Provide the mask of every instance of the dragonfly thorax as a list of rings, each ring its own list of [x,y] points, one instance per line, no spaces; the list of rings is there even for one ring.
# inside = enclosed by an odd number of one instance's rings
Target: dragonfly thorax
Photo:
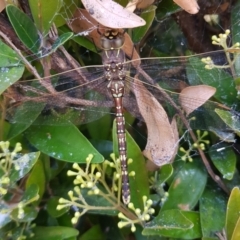
[[[106,79],[110,81],[113,80],[122,80],[124,79],[126,75],[125,64],[124,65],[125,59],[125,54],[123,50],[121,49],[110,49],[106,50],[105,48],[102,53],[102,61],[104,66],[105,74]],[[107,41],[110,41],[108,38]]]
[[[119,80],[113,80],[109,82],[108,86],[107,86],[111,93],[114,98],[122,98],[124,93],[124,85],[123,81]]]

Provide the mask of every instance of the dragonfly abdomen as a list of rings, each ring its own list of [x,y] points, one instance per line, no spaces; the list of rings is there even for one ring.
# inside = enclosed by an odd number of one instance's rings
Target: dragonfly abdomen
[[[117,131],[118,143],[119,155],[121,164],[122,184],[122,197],[124,204],[128,204],[130,201],[130,197],[129,180],[127,166],[127,151],[126,142],[125,125],[125,121],[123,113],[122,101],[122,97],[116,97],[114,99],[116,111],[116,125]]]
[[[123,106],[122,101],[124,93],[124,83],[126,75],[126,70],[123,64],[125,61],[125,54],[122,48],[124,41],[124,36],[119,31],[110,30],[105,32],[101,39],[102,40],[101,44],[103,49],[102,57],[103,63],[105,67],[105,77],[109,82],[107,86],[113,98],[116,111],[116,119],[117,129],[118,145],[119,155],[121,163],[122,185],[122,197],[124,204],[128,204],[130,201],[130,193],[128,177],[127,164],[127,160],[125,128],[125,121],[123,113]]]

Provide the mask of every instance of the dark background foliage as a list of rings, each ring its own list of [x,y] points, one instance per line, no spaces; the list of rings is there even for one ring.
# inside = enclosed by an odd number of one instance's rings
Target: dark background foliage
[[[76,120],[77,124],[67,124],[65,119],[48,118],[48,123],[43,123],[50,114],[46,106],[40,102],[35,104],[30,111],[21,110],[18,121],[14,121],[9,113],[10,102],[6,91],[1,97],[1,115],[0,136],[3,141],[10,140],[10,150],[14,148],[16,142],[22,142],[22,154],[27,154],[27,164],[21,165],[20,170],[9,169],[9,175],[12,183],[7,186],[8,194],[1,199],[0,214],[5,217],[0,222],[0,235],[2,239],[16,239],[23,235],[33,239],[198,239],[238,239],[239,233],[239,190],[233,187],[239,187],[239,125],[231,125],[228,115],[224,115],[223,120],[234,134],[235,141],[226,140],[226,135],[220,137],[211,131],[202,139],[209,165],[203,164],[201,154],[195,149],[191,149],[187,161],[181,161],[183,153],[179,150],[173,163],[163,166],[155,172],[149,171],[145,164],[145,160],[141,152],[147,141],[147,131],[142,119],[134,111],[134,105],[129,107],[135,117],[126,112],[128,155],[134,160],[129,171],[135,171],[137,175],[129,180],[132,193],[132,201],[136,207],[143,208],[142,196],[146,195],[153,200],[155,212],[148,223],[143,221],[136,225],[136,232],[132,233],[129,227],[119,229],[117,213],[122,212],[131,220],[138,219],[127,207],[116,202],[113,204],[95,196],[90,197],[83,190],[83,195],[91,206],[113,207],[113,209],[89,209],[73,227],[71,220],[77,208],[68,208],[56,211],[59,198],[68,198],[68,191],[73,189],[73,178],[67,176],[67,171],[72,168],[72,162],[83,164],[90,153],[95,155],[92,162],[100,163],[113,152],[117,153],[117,144],[115,126],[112,128],[113,114],[104,114],[100,105],[98,110],[89,111],[80,119]],[[73,21],[73,14],[77,7],[83,7],[80,1],[74,0],[42,1],[18,1],[17,5],[8,7],[0,13],[0,31],[6,35],[8,40],[1,35],[0,56],[0,87],[1,93],[18,80],[29,80],[37,78],[37,74],[45,77],[50,64],[51,74],[61,73],[76,68],[101,64],[101,58],[99,54],[99,42],[95,42],[94,36],[84,34],[86,30],[80,34],[72,33],[68,23]],[[137,9],[137,14],[144,17],[148,26],[126,30],[134,44],[129,47],[135,48],[141,57],[162,57],[162,66],[169,70],[187,64],[177,57],[210,52],[218,66],[226,64],[226,59],[221,47],[212,44],[212,35],[217,35],[230,28],[231,33],[227,40],[229,46],[239,41],[239,1],[212,1],[198,0],[200,11],[194,16],[182,10],[171,0],[156,1],[146,9]],[[220,97],[216,94],[213,100],[238,112],[238,72],[232,75],[229,70],[218,70],[211,74],[217,83],[213,86],[220,90]],[[180,128],[180,147],[187,149],[194,144],[186,130]],[[19,208],[15,206],[19,201],[28,202],[25,207],[23,220],[18,218]],[[210,24],[203,19],[207,15],[215,14],[218,18],[217,24]],[[201,84],[211,85],[211,79],[199,75],[207,70],[203,69],[196,74],[203,78]],[[57,37],[51,38],[48,33],[54,21],[57,31]],[[200,112],[197,128],[201,129],[201,122],[210,115]],[[187,65],[188,70],[197,71],[201,64],[195,63],[191,66]],[[41,19],[55,19],[41,25],[36,20],[37,15]],[[72,78],[84,76],[93,77],[88,73],[76,75],[76,71],[72,71]],[[111,186],[112,171],[107,173],[106,182]],[[57,100],[51,102],[55,107],[56,112],[62,106]],[[17,55],[19,50],[32,68]],[[180,82],[170,76],[171,86]],[[3,81],[7,77],[11,79],[11,84]],[[47,110],[44,116],[40,116],[41,110]],[[4,176],[4,169],[0,170],[0,177]],[[125,7],[128,1],[119,1]],[[225,74],[231,75],[231,83],[227,78]],[[57,8],[59,1],[63,7]],[[214,107],[208,111],[215,112]],[[29,3],[36,7],[30,8]],[[39,200],[34,199],[38,194]],[[197,85],[193,81],[190,85]],[[15,99],[20,96],[13,95]],[[96,118],[96,112],[100,113]],[[212,170],[206,169],[206,165]],[[239,68],[237,63],[235,69]],[[172,59],[166,57],[176,57]]]

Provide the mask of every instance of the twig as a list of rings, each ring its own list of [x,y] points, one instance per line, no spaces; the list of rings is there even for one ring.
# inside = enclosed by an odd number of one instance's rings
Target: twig
[[[23,62],[27,68],[39,81],[49,92],[54,93],[55,91],[55,90],[51,84],[47,84],[44,80],[43,82],[41,77],[36,70],[22,54],[21,52],[12,42],[4,33],[0,31],[0,35],[11,48],[16,52]]]

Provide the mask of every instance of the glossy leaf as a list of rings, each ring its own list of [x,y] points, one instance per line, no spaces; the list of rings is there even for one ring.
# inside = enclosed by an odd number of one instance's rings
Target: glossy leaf
[[[211,186],[206,188],[200,200],[200,219],[201,223],[202,233],[204,237],[216,237],[215,233],[222,231],[223,227],[224,227],[226,207],[227,202],[226,201],[226,197],[220,190],[215,187]]]
[[[10,175],[11,183],[13,183],[13,184],[17,181],[25,176],[32,168],[36,162],[39,157],[40,153],[41,152],[34,152],[26,154],[25,154],[20,157],[16,160],[15,159],[15,164],[20,168],[16,170],[15,167],[12,171]]]
[[[67,32],[59,36],[53,44],[50,53],[55,51],[66,42],[72,38],[73,37],[73,33],[71,32]]]
[[[0,204],[0,227],[1,229],[10,222],[12,221],[10,220],[12,220],[10,215],[11,211],[9,204],[7,204],[3,201],[1,201]]]
[[[230,112],[219,109],[215,109],[215,111],[224,122],[239,136],[240,136],[240,125],[239,116],[237,116],[233,114]]]
[[[26,184],[26,188],[31,187],[29,186],[36,185],[38,187],[38,191],[39,199],[43,196],[45,189],[46,182],[44,169],[43,162],[41,161],[44,161],[40,158],[34,166],[27,179]]]
[[[103,162],[103,156],[96,151],[96,150],[78,129],[76,126],[63,120],[61,120],[64,127],[60,125],[55,125],[49,121],[48,123],[44,123],[44,125],[33,125],[26,131],[26,135],[29,140],[33,145],[44,153],[57,159],[66,161],[71,162],[85,163],[87,158],[89,154],[94,154],[93,163]]]
[[[18,208],[16,208],[12,211],[11,216],[11,218],[15,221],[20,223],[29,222],[33,221],[37,216],[38,212],[36,208],[31,206],[31,207],[28,206],[23,208],[24,211],[20,219],[19,217],[19,213]]]
[[[232,240],[238,240],[240,237],[240,220],[239,218],[235,228],[232,236]]]
[[[19,210],[20,209],[16,208],[12,211],[11,216],[15,221],[20,222],[29,222],[34,220],[37,216],[38,212],[36,208],[32,206],[31,207],[29,206],[31,205],[24,207],[24,210],[20,218],[19,214]],[[37,185],[33,184],[26,188],[26,189],[21,199],[21,201],[23,204],[28,203],[33,203],[37,201],[38,199],[38,193],[39,189]]]
[[[32,238],[32,240],[46,240],[46,239],[50,240],[54,240],[58,239],[59,240],[69,239],[71,237],[77,237],[79,233],[78,230],[77,230],[73,228],[61,226],[55,226],[41,227],[37,226],[39,227],[34,228],[34,235]]]
[[[65,25],[67,21],[68,21],[70,16],[73,16],[74,11],[76,10],[79,5],[80,0],[61,0],[63,3],[61,8],[57,15],[56,15],[54,19],[54,23],[56,26],[57,27],[63,27],[64,23]]]
[[[39,194],[38,196],[39,190],[38,185],[37,185],[33,183],[33,184],[26,186],[26,188],[21,200],[21,201],[25,202],[29,202],[31,200],[35,199],[35,202],[37,197],[38,199]]]
[[[158,6],[157,11],[157,18],[159,21],[162,20],[167,17],[172,15],[173,14],[177,12],[182,11],[182,9],[176,4],[172,1],[161,1]]]
[[[165,182],[172,176],[173,172],[173,166],[171,164],[167,164],[163,166],[162,166],[159,171],[159,179],[157,183],[158,184],[160,185]]]
[[[191,210],[197,203],[202,194],[206,184],[207,179],[207,175],[205,171],[201,165],[196,160],[193,162],[184,164],[174,178],[168,191],[169,196],[165,202],[162,207],[161,212],[167,210],[174,209],[187,210]]]
[[[154,220],[149,223],[147,223],[142,233],[145,235],[149,236],[153,235],[169,237],[178,238],[191,239],[200,238],[201,236],[201,231],[199,219],[199,214],[195,212],[192,212],[182,211],[175,209],[170,210],[162,211]]]
[[[31,10],[32,15],[35,23],[38,29],[43,35],[48,34],[48,32],[53,22],[56,15],[61,8],[63,3],[62,1],[50,0],[29,0],[29,3]]]
[[[41,112],[44,108],[46,104],[45,103],[41,103],[25,102],[20,106],[14,114],[14,115],[11,119],[12,124],[8,134],[8,139],[11,139],[15,137],[27,129],[37,118],[40,114]],[[31,114],[26,110],[30,107],[31,109]],[[31,107],[34,106],[36,107]]]
[[[215,98],[221,102],[222,102],[231,106],[236,100],[237,91],[236,90],[234,84],[229,84],[233,82],[233,80],[232,76],[224,70],[216,68],[208,70],[209,69],[205,69],[205,65],[199,58],[195,57],[192,57],[188,59],[192,68],[188,68],[187,71],[188,77],[190,84],[195,85],[205,84],[213,87],[217,90],[214,96]]]
[[[87,124],[87,128],[90,135],[92,139],[107,139],[109,136],[109,129],[111,128],[112,124],[112,119],[110,114],[107,114],[101,118],[97,121],[94,121]]]
[[[81,192],[84,198],[88,204],[89,205],[97,207],[102,207],[101,211],[98,209],[89,210],[89,213],[96,214],[108,215],[113,216],[117,216],[118,212],[118,210],[114,208],[110,202],[106,201],[106,199],[99,195],[89,195],[88,192],[90,190],[86,189],[82,189]],[[104,191],[104,189],[99,185],[98,187]]]
[[[239,34],[238,26],[239,28],[238,24],[234,24],[234,23],[238,23],[238,20],[240,16],[240,10],[239,12],[240,5],[240,1],[236,1],[235,5],[231,11],[231,19],[232,25],[231,23],[232,39],[232,43],[235,44],[238,42],[240,42],[240,38],[238,32]],[[239,77],[240,72],[240,68],[239,63],[240,59],[240,55],[235,55],[236,60],[234,64],[235,70]],[[239,89],[239,79],[237,85]]]
[[[139,43],[145,35],[148,30],[152,24],[153,21],[155,17],[155,14],[156,6],[149,6],[141,15],[141,16],[146,22],[147,23],[143,26],[138,28],[133,31],[133,35],[132,39],[134,43]]]
[[[131,198],[131,202],[133,202],[135,207],[141,207],[143,204],[142,198],[145,194],[145,196],[149,196],[149,192],[148,179],[147,173],[145,165],[145,160],[139,147],[128,132],[126,132],[127,150],[127,158],[130,159],[128,158],[134,159],[132,163],[128,165],[128,172],[134,171],[135,172],[135,176],[133,177],[129,177],[130,187]],[[113,128],[113,137],[114,151],[117,157],[118,157],[118,146],[116,130],[116,121],[114,121]]]
[[[224,179],[231,180],[233,177],[234,173],[236,169],[236,156],[232,148],[227,145],[229,144],[223,143],[219,143],[219,144],[211,146],[210,149],[209,154],[213,163],[218,170],[223,176]]]
[[[59,205],[59,198],[61,197],[53,197],[49,199],[47,203],[47,210],[51,217],[56,218],[57,218],[67,212],[68,212],[70,207],[68,209],[67,207],[60,210],[57,210],[57,206]]]
[[[6,8],[9,19],[16,33],[25,46],[34,53],[37,53],[39,49],[40,45],[40,40],[38,34],[38,32],[34,24],[30,18],[24,13],[16,7],[12,5],[8,5]]]
[[[18,56],[15,51],[14,51],[4,43],[3,43],[0,38],[0,95],[10,86],[18,80],[22,75],[24,70],[24,66],[21,64]]]
[[[95,225],[92,227],[87,231],[80,237],[80,240],[89,240],[97,238],[98,240],[102,240],[106,239],[106,238],[103,233],[101,228],[100,225]]]
[[[231,194],[228,201],[227,208],[226,222],[225,224],[227,239],[231,239],[233,240],[238,239],[237,237],[236,239],[237,233],[239,238],[240,230],[239,226],[240,218],[239,214],[240,210],[240,191],[238,187],[236,187],[232,189]],[[234,237],[233,234],[236,234]]]

